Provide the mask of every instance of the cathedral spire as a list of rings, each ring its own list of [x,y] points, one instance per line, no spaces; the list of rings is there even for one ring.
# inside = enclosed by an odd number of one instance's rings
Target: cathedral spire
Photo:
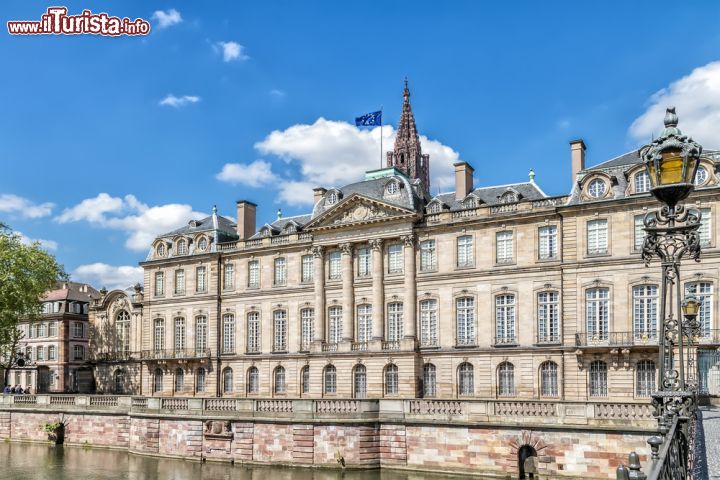
[[[410,102],[410,91],[406,77],[404,86],[402,111],[398,127],[393,152],[387,152],[387,167],[395,167],[404,172],[412,179],[419,179],[422,185],[423,192],[430,192],[429,175],[429,155],[422,154],[421,146]]]

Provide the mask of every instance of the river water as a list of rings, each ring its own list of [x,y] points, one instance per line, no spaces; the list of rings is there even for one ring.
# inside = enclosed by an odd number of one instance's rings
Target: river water
[[[76,447],[52,446],[48,445],[0,442],[0,479],[27,480],[211,480],[455,480],[466,477],[395,471],[345,471],[326,469],[296,468],[255,466],[251,467],[221,463],[205,463],[134,455],[123,451]]]

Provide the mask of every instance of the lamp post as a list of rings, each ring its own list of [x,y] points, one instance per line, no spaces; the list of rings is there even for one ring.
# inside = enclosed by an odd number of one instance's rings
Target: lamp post
[[[694,190],[694,181],[703,147],[677,129],[678,119],[674,107],[669,107],[664,118],[665,129],[659,137],[640,149],[640,156],[647,169],[651,186],[651,194],[664,205],[658,210],[647,214],[644,219],[646,235],[643,247],[642,257],[647,266],[654,257],[660,258],[662,273],[658,360],[660,384],[657,392],[653,393],[653,401],[661,417],[667,413],[688,415],[694,407],[694,393],[687,382],[684,362],[685,348],[692,336],[688,328],[691,322],[695,322],[700,304],[695,297],[682,298],[679,267],[682,259],[687,258],[699,261],[701,250],[698,230],[700,226],[701,214],[699,210],[685,207],[681,202]],[[683,312],[688,320],[683,323]]]

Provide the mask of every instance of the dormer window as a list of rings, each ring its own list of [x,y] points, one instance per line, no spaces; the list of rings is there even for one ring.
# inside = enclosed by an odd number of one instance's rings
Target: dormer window
[[[338,200],[338,196],[336,192],[332,192],[328,194],[327,200],[327,204],[330,205],[336,204]]]
[[[177,248],[176,246],[177,251],[177,255],[183,255],[187,254],[187,244],[185,240],[179,240],[177,243]]]
[[[399,186],[398,182],[394,181],[392,181],[387,184],[386,189],[387,194],[392,195],[393,195],[399,192]]]
[[[162,257],[164,257],[166,252],[164,243],[159,243],[156,249],[156,252],[157,256]]]
[[[588,195],[593,198],[601,198],[605,195],[607,187],[605,182],[601,179],[597,178],[590,182],[588,189]]]
[[[201,237],[198,241],[198,248],[200,251],[204,251],[206,250],[208,245],[208,241],[206,237]]]
[[[294,224],[292,223],[288,223],[283,229],[285,233],[294,233],[296,230],[296,228]]]
[[[509,191],[504,193],[503,193],[500,198],[500,202],[504,204],[513,203],[517,202],[518,201],[518,197],[516,193]]]
[[[472,208],[476,207],[477,203],[475,198],[474,197],[470,197],[463,201],[463,207],[466,208]]]
[[[435,203],[431,203],[428,207],[428,213],[440,213],[441,211],[441,204],[438,202],[433,202]]]
[[[261,230],[261,236],[266,237],[272,236],[271,235],[271,231],[269,227],[263,227]]]
[[[650,189],[650,180],[649,175],[647,171],[640,171],[635,175],[634,180],[634,185],[636,194],[648,192]]]
[[[709,176],[708,170],[703,166],[699,166],[697,170],[695,175],[694,182],[695,186],[702,186],[706,184],[708,180]]]

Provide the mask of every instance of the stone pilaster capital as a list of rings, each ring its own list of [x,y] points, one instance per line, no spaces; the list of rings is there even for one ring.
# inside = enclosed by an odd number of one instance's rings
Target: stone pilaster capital
[[[352,243],[343,243],[339,245],[340,251],[341,249],[342,254],[347,255],[351,255],[353,251],[353,247]]]
[[[401,239],[406,247],[414,247],[415,245],[416,239],[416,235],[414,234],[411,234],[407,235],[401,236]]]
[[[384,240],[379,238],[377,239],[373,239],[369,241],[369,244],[372,249],[373,250],[378,251],[382,249],[383,241]]]
[[[314,258],[322,258],[324,249],[322,246],[316,245],[318,246],[312,246],[311,248],[311,252]]]

